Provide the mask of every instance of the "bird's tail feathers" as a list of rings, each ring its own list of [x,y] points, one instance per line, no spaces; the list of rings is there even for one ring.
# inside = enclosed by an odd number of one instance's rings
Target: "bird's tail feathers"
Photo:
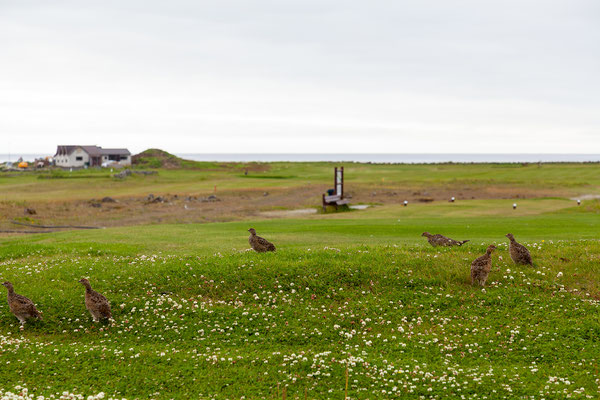
[[[464,240],[460,242],[460,246],[461,246],[466,243],[470,241],[471,240]]]

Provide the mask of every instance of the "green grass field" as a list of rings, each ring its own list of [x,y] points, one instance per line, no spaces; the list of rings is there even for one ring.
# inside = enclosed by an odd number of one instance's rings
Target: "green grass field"
[[[599,311],[600,287],[600,203],[593,199],[578,206],[564,197],[520,200],[518,210],[511,210],[512,201],[499,199],[382,206],[360,211],[308,216],[302,219],[243,220],[231,223],[150,225],[0,238],[0,278],[13,282],[16,291],[35,301],[45,320],[30,322],[22,333],[5,300],[0,301],[0,393],[28,391],[28,395],[60,397],[63,392],[87,396],[105,393],[105,398],[152,399],[297,399],[373,399],[380,398],[491,399],[508,398],[551,399],[600,397],[600,315]],[[588,165],[566,166],[535,184],[585,190],[593,194],[600,183]],[[76,281],[84,276],[111,301],[115,322],[111,324],[94,324],[83,303],[84,288]],[[452,165],[454,172],[463,168],[462,178],[484,186],[487,179],[498,179],[497,184],[527,185],[527,174],[493,176],[495,170],[538,167],[489,166],[485,169]],[[492,242],[499,246],[493,257],[494,266],[485,289],[470,286],[469,265]],[[514,266],[510,259],[505,234],[510,232],[531,249],[535,267]],[[261,254],[248,251],[247,230],[251,226],[278,246],[277,253]],[[460,248],[431,248],[420,234],[425,230],[471,241]],[[365,166],[366,178],[357,173],[356,181],[388,182],[390,166]],[[28,176],[19,179],[22,197],[39,186],[42,193],[48,180]],[[412,185],[426,185],[431,173],[404,167]],[[282,164],[265,173],[294,176],[312,171]],[[301,178],[261,179],[264,185],[298,185]],[[160,181],[173,173],[173,184],[194,171],[160,171]],[[453,178],[440,176],[436,184],[450,185]],[[94,188],[93,178],[82,178],[84,187]],[[55,189],[68,194],[70,182]],[[106,189],[111,196],[119,193],[121,188]],[[5,199],[20,196],[3,192]],[[251,178],[233,177],[231,183]]]
[[[40,200],[63,199],[85,199],[119,194],[117,196],[144,195],[151,191],[176,193],[184,191],[200,193],[213,191],[215,185],[224,190],[233,190],[241,188],[286,188],[314,184],[332,184],[332,168],[341,163],[280,163],[258,164],[221,164],[196,162],[195,168],[171,170],[160,170],[158,175],[117,180],[106,170],[93,170],[41,172],[0,174],[0,201]],[[346,184],[351,185],[386,188],[457,188],[513,187],[528,189],[553,189],[568,193],[599,193],[600,177],[597,164],[526,164],[485,164],[379,165],[346,163]],[[244,175],[245,167],[250,169],[249,175]]]

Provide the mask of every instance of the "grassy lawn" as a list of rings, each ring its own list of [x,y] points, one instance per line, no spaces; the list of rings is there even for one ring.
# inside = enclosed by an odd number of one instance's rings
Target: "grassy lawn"
[[[91,170],[46,172],[0,173],[0,201],[87,199],[95,197],[145,195],[151,192],[170,193],[205,193],[213,191],[215,185],[221,190],[287,188],[318,184],[332,187],[332,167],[344,163],[303,163],[231,164],[195,163],[195,168],[171,170],[165,169],[157,170],[159,175],[145,176],[135,176],[122,180],[114,179],[108,170]],[[345,163],[347,185],[359,187],[388,188],[398,188],[407,187],[423,189],[442,188],[465,188],[514,187],[532,190],[559,190],[564,193],[597,193],[600,180],[597,164],[515,164],[492,164],[378,165]],[[244,175],[245,168],[249,169],[249,175]]]
[[[1,390],[15,392],[14,386],[25,386],[31,394],[48,396],[66,391],[87,396],[105,392],[107,397],[171,399],[344,398],[348,372],[348,398],[480,398],[599,398],[598,366],[600,358],[599,269],[600,254],[598,202],[588,201],[578,208],[564,198],[520,201],[518,210],[511,210],[512,201],[498,200],[377,207],[362,211],[288,219],[206,224],[150,225],[0,239],[0,278],[12,281],[17,292],[35,300],[45,319],[33,322],[21,333],[4,300],[0,302]],[[76,280],[87,275],[94,288],[110,298],[115,319],[113,325],[93,323],[83,304],[84,289]],[[486,290],[470,286],[469,265],[491,243],[499,244]],[[535,267],[514,266],[509,258],[504,234],[510,232],[531,249]],[[247,231],[250,226],[277,244],[277,253],[259,254],[247,251]],[[425,230],[471,241],[461,248],[432,248],[419,235]],[[265,184],[277,184],[278,179],[264,179]]]

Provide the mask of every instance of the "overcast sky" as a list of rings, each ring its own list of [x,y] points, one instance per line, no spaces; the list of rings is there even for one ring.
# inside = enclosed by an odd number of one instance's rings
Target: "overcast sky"
[[[301,0],[131,1],[0,1],[0,153],[53,153],[57,144],[95,144],[107,147],[127,147],[134,153],[153,146],[177,153],[351,152],[356,153],[493,153],[514,152],[597,153],[600,148],[600,2],[596,0],[408,1]]]

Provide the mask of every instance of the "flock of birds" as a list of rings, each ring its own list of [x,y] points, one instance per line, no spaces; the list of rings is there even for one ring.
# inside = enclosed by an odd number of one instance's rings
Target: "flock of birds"
[[[484,287],[492,267],[492,259],[491,254],[497,247],[491,244],[486,250],[486,253],[474,260],[471,264],[471,275],[472,285],[477,284]],[[533,265],[531,255],[528,249],[523,245],[516,241],[513,234],[510,233],[505,236],[510,239],[509,252],[510,256],[515,264],[526,265]],[[461,246],[470,240],[458,241],[440,234],[432,234],[428,232],[423,232],[422,236],[427,238],[428,242],[434,247],[441,246]],[[253,227],[248,230],[250,233],[249,242],[253,250],[260,252],[275,251],[275,246],[267,240],[257,235]]]
[[[10,311],[20,320],[22,330],[28,319],[42,319],[42,314],[30,299],[15,292],[12,284],[7,281],[2,284],[9,290],[7,298]],[[85,305],[95,322],[112,319],[110,304],[105,296],[93,290],[88,279],[83,278],[78,281],[85,287]],[[491,244],[487,249],[485,254],[474,260],[471,264],[471,275],[472,285],[477,284],[484,287],[492,267],[492,253],[497,247]],[[533,265],[531,255],[528,249],[516,241],[513,235],[509,233],[505,236],[510,239],[509,254],[515,264],[528,265]],[[257,235],[255,228],[250,228],[249,244],[255,252],[268,252],[276,250],[274,244]],[[425,232],[421,235],[427,238],[428,242],[433,246],[461,246],[470,240],[458,241],[439,234],[432,234]]]
[[[37,319],[42,320],[42,313],[38,310],[33,302],[28,298],[15,292],[13,286],[10,282],[7,281],[2,284],[8,289],[8,294],[7,298],[10,311],[17,317],[21,324],[21,329],[24,329],[25,322],[29,319]],[[102,319],[112,319],[112,317],[110,305],[106,297],[92,289],[88,279],[83,278],[78,281],[86,288],[85,297],[85,305],[92,316],[94,321],[97,322]]]
[[[491,254],[497,247],[491,244],[486,250],[485,254],[475,259],[471,264],[471,277],[472,285],[477,284],[484,287],[492,267],[492,259]],[[514,263],[518,265],[533,265],[531,255],[528,249],[523,245],[517,242],[513,234],[509,233],[505,236],[510,240],[509,249],[509,254]],[[433,246],[461,246],[470,240],[459,241],[446,237],[440,234],[433,235],[428,232],[424,232],[422,236],[427,237],[428,242]]]

